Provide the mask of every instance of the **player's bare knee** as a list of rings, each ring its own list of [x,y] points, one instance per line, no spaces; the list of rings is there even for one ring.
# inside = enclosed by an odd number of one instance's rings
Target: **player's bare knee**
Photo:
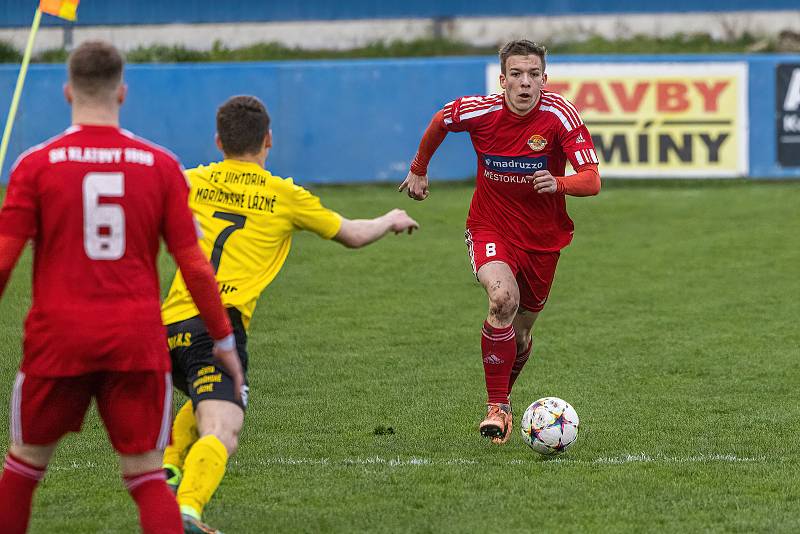
[[[490,315],[496,317],[499,321],[506,322],[510,322],[516,314],[518,306],[518,298],[515,298],[510,292],[506,291],[492,296],[490,302]]]
[[[239,440],[238,438],[238,434],[234,433],[229,435],[222,441],[225,446],[229,456],[234,455],[238,449]]]
[[[234,454],[238,447],[238,437],[240,428],[232,425],[224,425],[220,432],[217,436],[226,448],[229,456]]]
[[[242,427],[242,422],[239,418],[230,416],[233,414],[226,414],[224,410],[218,410],[210,413],[198,421],[198,430],[201,437],[212,435],[216,437],[225,447],[229,455],[233,454],[236,450],[238,446],[238,437]]]
[[[226,449],[229,456],[234,454],[238,448],[238,431],[231,428],[227,428],[223,425],[220,425],[214,428],[206,429],[201,432],[201,437],[210,436],[210,435],[216,437],[223,445]]]

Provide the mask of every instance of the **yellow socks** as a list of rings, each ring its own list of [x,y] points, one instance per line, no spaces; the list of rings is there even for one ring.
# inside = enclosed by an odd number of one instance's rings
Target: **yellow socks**
[[[214,435],[208,435],[199,439],[192,445],[183,465],[183,478],[178,489],[177,499],[183,513],[195,516],[192,511],[196,513],[198,519],[201,515],[205,506],[210,500],[220,483],[224,475],[228,456],[227,450],[220,440]]]
[[[187,401],[181,408],[176,415],[172,427],[172,443],[165,450],[163,463],[165,467],[172,467],[182,470],[186,456],[189,450],[198,438],[198,434],[191,401]]]

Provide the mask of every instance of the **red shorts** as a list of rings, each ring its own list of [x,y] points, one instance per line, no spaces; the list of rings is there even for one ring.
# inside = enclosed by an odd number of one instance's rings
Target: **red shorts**
[[[508,265],[515,276],[519,287],[520,297],[520,307],[533,312],[538,312],[542,310],[547,300],[553,281],[560,252],[533,252],[525,251],[511,244],[498,232],[482,228],[473,230],[467,229],[465,233],[466,242],[474,274],[477,276],[478,271],[484,264],[494,261],[499,261]]]
[[[172,385],[171,374],[160,371],[142,371],[138,372],[101,372],[69,377],[41,377],[27,376],[21,372],[17,374],[11,400],[11,441],[16,444],[47,445],[55,443],[67,433],[80,431],[90,400],[94,397],[114,449],[121,454],[139,454],[154,450],[162,450],[169,444],[172,412]]]

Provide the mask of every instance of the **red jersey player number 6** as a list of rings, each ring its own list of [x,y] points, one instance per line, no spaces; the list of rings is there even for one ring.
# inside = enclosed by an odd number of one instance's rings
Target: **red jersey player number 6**
[[[500,82],[503,92],[486,96],[465,96],[448,103],[435,114],[424,134],[407,176],[399,188],[414,200],[423,201],[430,195],[427,168],[434,153],[449,132],[468,132],[475,150],[477,162],[476,184],[466,223],[465,238],[473,271],[487,293],[489,309],[481,330],[481,350],[487,394],[487,415],[479,425],[480,433],[500,445],[509,439],[512,427],[511,389],[532,351],[532,327],[548,298],[560,252],[572,240],[573,224],[567,213],[565,195],[584,196],[596,195],[600,189],[597,157],[591,137],[576,108],[561,95],[546,90],[546,48],[527,39],[508,42],[500,51]],[[564,176],[567,161],[575,168],[576,174]]]
[[[25,324],[22,362],[13,385],[10,419],[10,445],[0,480],[0,524],[4,533],[23,533],[27,528],[33,494],[59,442],[66,433],[79,431],[88,408],[94,399],[110,440],[118,455],[125,484],[137,506],[144,533],[183,533],[183,527],[178,505],[166,484],[160,461],[169,441],[172,410],[172,382],[169,357],[160,312],[160,293],[156,261],[161,238],[181,269],[188,288],[213,338],[214,355],[229,371],[239,392],[244,379],[233,337],[233,328],[220,299],[212,267],[199,248],[194,220],[188,206],[188,186],[179,162],[170,152],[119,127],[119,110],[126,97],[122,57],[111,44],[98,41],[81,43],[70,55],[64,95],[72,107],[72,127],[20,155],[12,168],[7,193],[0,214],[0,295],[27,240],[33,241],[33,299]]]

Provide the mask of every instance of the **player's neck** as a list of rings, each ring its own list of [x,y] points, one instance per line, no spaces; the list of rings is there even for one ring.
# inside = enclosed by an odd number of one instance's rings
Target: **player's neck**
[[[112,108],[89,106],[77,106],[73,105],[72,112],[72,125],[85,125],[110,126],[119,127],[119,107]]]
[[[224,154],[225,159],[228,160],[251,163],[256,164],[263,168],[265,167],[265,162],[266,158],[256,154],[232,155]]]

